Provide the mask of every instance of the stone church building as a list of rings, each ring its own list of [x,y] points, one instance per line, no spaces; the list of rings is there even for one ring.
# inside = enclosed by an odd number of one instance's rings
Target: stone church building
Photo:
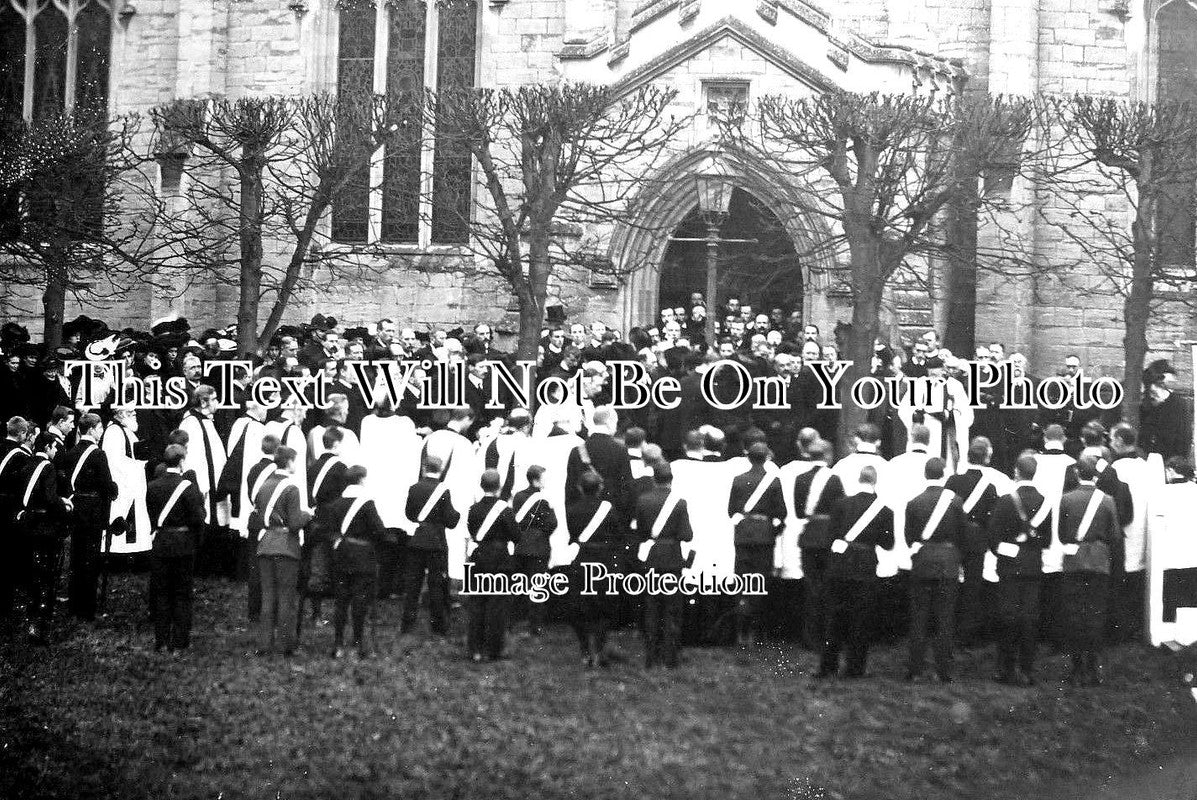
[[[1197,0],[506,0],[431,2],[389,0],[3,0],[0,15],[0,102],[29,109],[91,92],[116,112],[142,111],[175,98],[388,90],[388,86],[438,87],[448,80],[489,87],[568,81],[598,82],[631,89],[651,82],[674,88],[677,112],[695,120],[672,156],[647,175],[630,224],[605,232],[603,257],[628,275],[618,280],[584,270],[557,275],[550,292],[568,320],[601,320],[622,330],[654,320],[661,304],[678,305],[705,286],[704,244],[672,240],[702,237],[696,206],[696,176],[716,172],[735,188],[723,237],[757,239],[756,244],[727,244],[720,253],[720,303],[733,293],[757,308],[797,311],[827,331],[851,316],[851,299],[835,277],[836,256],[802,257],[809,220],[768,187],[788,185],[792,177],[716,151],[710,110],[772,94],[805,95],[838,87],[853,91],[905,92],[935,84],[994,94],[1093,93],[1134,100],[1197,97]],[[430,145],[409,168],[388,170],[355,208],[339,208],[329,225],[338,246],[381,245],[387,269],[371,292],[334,290],[301,299],[287,321],[305,320],[318,310],[353,325],[386,317],[417,325],[454,327],[485,320],[514,331],[514,306],[502,286],[474,275],[452,229],[434,226],[431,215],[379,197],[425,195],[410,188],[430,175],[436,154]],[[1096,372],[1121,372],[1122,312],[1118,297],[1084,298],[1046,278],[997,283],[979,279],[974,325],[978,342],[1000,341],[1027,354],[1037,372],[1049,373],[1074,351]],[[230,323],[237,312],[233,288],[213,287],[172,298],[136,293],[114,308],[84,310],[115,322],[143,327],[149,319],[174,311],[201,325]],[[927,290],[891,290],[886,314],[894,335],[947,324],[948,302],[937,264],[930,263]],[[1188,367],[1175,341],[1197,337],[1191,311],[1166,313],[1153,328],[1153,357],[1169,357]],[[1030,250],[1046,260],[1065,245],[1060,234],[1028,212],[1007,221]],[[1187,195],[1187,265],[1192,270],[1192,190]],[[78,31],[74,45],[63,47],[72,20]],[[28,321],[36,326],[36,301]]]

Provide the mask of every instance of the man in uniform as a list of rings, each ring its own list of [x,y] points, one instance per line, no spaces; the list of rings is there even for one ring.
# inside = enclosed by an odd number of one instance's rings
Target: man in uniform
[[[432,633],[443,636],[447,634],[448,619],[447,596],[448,572],[448,545],[446,539],[446,530],[457,526],[461,515],[454,507],[449,496],[449,484],[442,479],[443,463],[438,456],[430,455],[424,457],[422,469],[423,476],[409,491],[406,509],[407,518],[415,524],[415,531],[407,544],[404,583],[404,600],[400,633],[409,633],[415,625],[421,591],[427,579]]]
[[[906,679],[911,682],[921,677],[930,627],[933,620],[936,628],[934,647],[937,674],[940,681],[946,683],[952,681],[953,633],[956,595],[965,540],[965,515],[961,500],[952,490],[945,488],[945,462],[941,457],[927,459],[924,470],[928,488],[906,503],[905,536],[911,551],[911,618],[909,636],[910,648]]]
[[[686,501],[672,491],[672,469],[668,463],[658,463],[653,468],[654,488],[639,496],[632,525],[643,539],[642,549],[645,567],[659,575],[672,575],[679,582],[686,563],[681,554],[681,542],[691,541],[693,537]],[[684,597],[679,590],[672,593],[651,593],[646,596],[644,620],[646,653],[645,664],[648,669],[660,664],[672,669],[677,667],[679,643]]]
[[[303,508],[301,489],[294,481],[293,476],[297,454],[293,449],[279,446],[274,455],[275,472],[266,479],[254,500],[254,516],[250,523],[251,535],[261,530],[257,551],[262,599],[258,653],[264,655],[270,653],[276,641],[280,644],[284,656],[292,656],[298,644],[298,575],[301,552],[301,532],[311,519],[311,514]]]
[[[831,444],[820,439],[807,447],[807,455],[815,464],[814,468],[802,473],[794,481],[794,507],[797,518],[804,523],[798,540],[804,585],[803,616],[803,642],[810,650],[821,650],[826,636],[827,601],[826,586],[828,561],[831,555],[830,516],[832,507],[845,495],[842,484],[831,468],[832,451]]]
[[[989,466],[993,453],[992,445],[987,438],[978,435],[970,443],[965,471],[948,477],[945,487],[955,493],[962,501],[962,508],[966,516],[964,533],[961,549],[963,580],[959,590],[957,604],[957,629],[961,643],[967,644],[979,641],[986,636],[987,609],[991,605],[986,601],[987,587],[983,576],[985,556],[989,549],[988,532],[989,519],[999,495],[1005,493],[1008,478]]]
[[[32,595],[28,608],[30,640],[35,644],[48,645],[48,631],[53,615],[60,569],[62,541],[73,505],[59,493],[58,477],[53,464],[62,440],[52,433],[46,432],[36,436],[32,458],[28,459],[16,482],[20,490],[17,533],[24,537],[32,557],[31,572]]]
[[[344,480],[345,485],[340,497],[326,501],[322,507],[328,534],[332,539],[332,582],[335,601],[333,659],[344,656],[344,630],[352,609],[352,628],[353,644],[362,659],[373,655],[364,638],[364,627],[377,593],[378,547],[388,533],[371,499],[367,496],[363,484],[368,472],[363,466],[348,467]]]
[[[513,496],[512,505],[519,534],[514,554],[514,573],[529,576],[546,573],[551,553],[550,537],[557,527],[557,518],[550,502],[544,494],[544,467],[532,464],[526,472],[528,486]],[[546,602],[534,602],[529,598],[528,618],[529,632],[532,636],[540,636],[546,612]]]
[[[520,538],[519,530],[510,506],[500,498],[501,480],[498,470],[488,469],[482,473],[479,485],[484,495],[467,513],[467,529],[474,549],[467,559],[472,568],[472,575],[505,575],[511,572],[511,559],[509,549]],[[470,596],[467,600],[467,650],[471,659],[477,663],[485,657],[492,661],[499,660],[503,654],[508,598],[500,594]]]
[[[734,526],[735,570],[737,575],[759,574],[766,577],[771,574],[776,540],[786,515],[786,509],[780,481],[775,472],[766,471],[766,464],[771,454],[765,442],[754,442],[748,449],[749,470],[733,478],[728,501],[728,514]],[[759,598],[745,595],[739,598],[736,611],[736,641],[738,645],[755,643],[758,630],[761,604]]]
[[[1016,460],[1015,483],[1011,494],[1001,497],[995,505],[989,524],[990,547],[997,560],[998,592],[997,612],[999,629],[998,661],[999,665],[998,682],[1018,686],[1028,686],[1033,684],[1043,565],[1043,551],[1051,542],[1052,506],[1033,485],[1037,467],[1035,456],[1027,451]]]
[[[1097,488],[1097,457],[1084,454],[1077,462],[1078,487],[1064,494],[1060,504],[1060,540],[1064,549],[1061,595],[1066,634],[1065,641],[1072,663],[1070,682],[1081,685],[1097,685],[1102,681],[1100,656],[1108,611],[1108,580],[1112,563],[1122,556],[1123,533],[1113,499]]]
[[[22,537],[16,535],[15,516],[20,509],[21,497],[24,485],[20,483],[19,478],[27,462],[32,456],[30,440],[33,426],[22,417],[15,416],[7,420],[6,429],[7,436],[0,444],[0,527],[4,532],[3,545],[8,556],[0,560],[0,623],[5,623],[13,616],[17,584],[26,578],[27,554]]]
[[[590,569],[606,568],[610,572],[619,572],[617,562],[626,545],[626,524],[615,509],[612,501],[604,499],[604,484],[599,472],[593,470],[582,473],[578,479],[579,496],[566,506],[566,525],[570,542],[578,547],[570,575],[570,587],[574,608],[574,625],[585,667],[606,666],[605,645],[607,633],[618,606],[617,599],[607,595],[603,586],[594,586],[595,594],[583,595],[583,571],[587,564],[595,565]]]
[[[204,521],[204,499],[194,482],[182,475],[185,449],[178,444],[167,446],[163,460],[164,472],[147,485],[147,508],[154,531],[151,555],[151,615],[154,623],[156,651],[181,651],[189,646],[192,618],[194,558],[198,537]]]
[[[63,492],[70,497],[74,508],[71,523],[71,570],[68,605],[72,615],[84,620],[93,620],[96,612],[101,540],[109,519],[111,502],[116,499],[118,488],[111,475],[107,455],[98,445],[103,432],[103,422],[98,415],[89,413],[81,416],[78,425],[80,435],[76,444],[59,459],[61,475],[67,481]]]
[[[835,503],[831,510],[830,527],[833,539],[827,574],[828,611],[827,630],[818,677],[827,678],[838,674],[840,651],[847,645],[847,661],[844,678],[862,678],[865,674],[872,623],[876,615],[877,597],[877,548],[889,549],[894,545],[893,512],[876,494],[877,473],[873,466],[864,466],[853,482],[860,489]]]

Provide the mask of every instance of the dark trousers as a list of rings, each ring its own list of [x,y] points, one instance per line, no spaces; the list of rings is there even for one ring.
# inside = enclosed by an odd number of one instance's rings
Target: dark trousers
[[[383,599],[404,595],[404,558],[406,549],[405,542],[406,537],[399,528],[389,528],[387,540],[376,545],[379,568],[377,582],[378,598]]]
[[[52,619],[56,602],[57,586],[62,565],[62,541],[55,535],[37,535],[29,538],[31,560],[30,581],[30,597],[27,611],[30,623],[41,636],[46,634]]]
[[[421,590],[427,581],[430,612],[430,626],[433,633],[444,635],[448,630],[448,571],[447,550],[428,550],[407,548],[405,555],[404,596],[401,631],[410,631],[416,621]]]
[[[76,521],[72,527],[70,541],[70,572],[68,594],[68,607],[72,615],[84,620],[94,620],[97,607],[101,538],[104,530],[88,521]]]
[[[964,581],[959,585],[956,618],[956,627],[962,643],[971,643],[983,640],[987,633],[986,583],[983,578],[984,553],[966,554],[962,561]]]
[[[1064,644],[1070,654],[1088,659],[1096,658],[1103,647],[1108,609],[1109,584],[1108,575],[1088,572],[1070,572],[1063,575],[1061,583],[1061,606],[1064,619]]]
[[[820,650],[826,638],[827,608],[827,570],[830,552],[822,549],[805,548],[800,551],[804,585],[803,614],[803,644],[811,650]]]
[[[258,649],[262,651],[271,651],[276,641],[284,653],[291,653],[296,649],[298,642],[298,618],[299,596],[297,587],[298,581],[299,560],[283,556],[260,556],[258,560],[261,585],[261,610]]]
[[[247,616],[251,624],[259,622],[262,603],[262,594],[258,558],[256,554],[257,546],[256,535],[249,538],[241,540],[240,551],[243,566],[242,570],[247,587]]]
[[[471,656],[480,655],[496,660],[502,655],[506,622],[505,613],[508,598],[501,596],[491,596],[481,595],[466,597],[467,627],[467,650]]]
[[[334,614],[334,638],[336,647],[340,647],[344,641],[343,635],[347,620],[352,619],[352,632],[354,646],[362,647],[365,622],[377,594],[377,581],[375,573],[353,572],[335,572],[333,576],[333,592],[335,601]]]
[[[1029,676],[1033,676],[1039,618],[1040,577],[1003,577],[998,584],[998,606],[997,611],[999,622],[998,662],[1000,675],[1007,678],[1013,676],[1016,666]]]
[[[233,579],[236,575],[237,553],[241,538],[227,527],[208,523],[204,528],[197,560],[196,570],[200,575]]]
[[[1121,572],[1112,580],[1109,592],[1109,614],[1107,628],[1111,641],[1118,643],[1130,642],[1142,638],[1145,613],[1146,571],[1129,573]]]
[[[646,654],[645,663],[647,668],[661,663],[670,668],[677,667],[682,614],[684,609],[685,596],[678,593],[672,594],[649,594],[644,599],[645,610],[644,615]]]
[[[957,580],[925,580],[912,577],[910,581],[911,617],[909,636],[909,650],[908,673],[915,675],[922,673],[931,625],[936,626],[933,640],[937,674],[942,678],[950,678],[952,672],[955,607],[958,585]]]
[[[838,671],[840,652],[846,647],[846,675],[852,677],[862,676],[866,669],[872,622],[876,613],[877,603],[877,584],[875,580],[863,579],[859,580],[832,578],[827,583],[828,612],[827,633],[824,645],[820,670],[821,674],[832,674]]]
[[[736,546],[735,551],[735,571],[737,575],[759,574],[768,578],[772,571],[774,545]],[[745,594],[738,598],[737,607],[737,640],[754,637],[760,628],[760,619],[765,597]]]
[[[150,564],[151,568],[150,581],[153,586],[150,594],[153,599],[152,616],[155,633],[155,644],[156,648],[184,649],[189,645],[193,616],[193,591],[194,555],[174,556],[162,556],[151,553]]]
[[[517,608],[513,610],[513,615],[525,611],[529,627],[534,633],[538,633],[542,627],[546,618],[548,605],[547,600],[540,602],[534,602],[525,595],[516,599]],[[549,556],[516,555],[514,573],[529,576],[548,572],[548,566]]]
[[[579,556],[568,572],[573,625],[582,655],[597,662],[602,659],[608,633],[615,615],[618,611],[619,597],[606,594],[606,584],[597,584],[592,587],[596,594],[583,596],[584,577],[582,565],[584,556]],[[610,572],[614,572],[615,559],[607,555],[589,558],[591,562],[604,564]]]

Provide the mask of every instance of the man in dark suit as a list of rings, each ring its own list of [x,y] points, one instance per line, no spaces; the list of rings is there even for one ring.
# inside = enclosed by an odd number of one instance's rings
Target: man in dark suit
[[[519,530],[519,539],[514,552],[514,573],[529,576],[547,573],[551,552],[550,537],[557,527],[557,518],[551,504],[543,492],[544,467],[532,464],[527,471],[528,486],[513,496],[512,507]],[[528,613],[529,634],[540,636],[546,612],[546,602],[536,602],[529,598]]]
[[[595,471],[603,480],[604,492],[601,499],[612,501],[614,509],[626,523],[632,512],[630,488],[632,482],[631,461],[626,446],[614,438],[617,425],[617,418],[614,410],[608,407],[595,409],[592,430],[583,447],[575,448],[568,457],[566,483],[566,503],[576,502],[582,497],[578,483],[581,475],[589,471]]]
[[[446,530],[454,527],[460,522],[460,513],[453,507],[446,484],[442,478],[443,463],[439,457],[429,455],[424,458],[421,479],[411,487],[406,505],[406,515],[415,525],[415,531],[407,544],[404,583],[404,601],[400,633],[410,633],[416,621],[421,590],[427,580],[432,633],[446,636],[448,625],[447,591],[448,577],[448,554]]]
[[[956,596],[965,537],[965,516],[961,499],[945,486],[945,461],[933,456],[927,460],[924,472],[928,487],[908,502],[905,513],[905,538],[912,551],[910,646],[906,679],[913,682],[921,676],[931,623],[935,625],[934,649],[937,675],[942,683],[952,681],[953,635]]]
[[[181,468],[186,450],[180,445],[169,445],[164,455],[165,471],[146,486],[147,511],[154,531],[151,555],[151,611],[155,632],[155,649],[160,652],[164,650],[181,651],[189,645],[192,615],[194,559],[198,538],[204,521],[204,500],[194,482],[183,477]]]
[[[810,650],[821,650],[826,637],[827,597],[826,591],[827,569],[831,555],[830,542],[827,538],[831,511],[835,504],[845,496],[842,481],[831,471],[832,449],[830,443],[818,439],[807,448],[807,454],[816,466],[799,475],[794,482],[794,507],[797,518],[803,521],[803,530],[799,538],[804,587],[803,612],[803,642]]]
[[[468,559],[472,575],[505,575],[510,574],[512,565],[508,547],[518,541],[520,534],[511,506],[499,498],[501,480],[497,470],[487,469],[482,474],[480,484],[483,496],[467,513],[467,527],[473,550]],[[503,654],[508,598],[500,594],[490,595],[467,596],[467,650],[472,660],[479,663],[484,657],[492,661],[499,660]]]
[[[1112,564],[1122,557],[1123,534],[1113,499],[1097,488],[1097,457],[1083,454],[1077,463],[1078,487],[1064,494],[1061,500],[1059,534],[1064,550],[1063,566],[1064,576],[1061,588],[1067,647],[1073,663],[1069,681],[1080,685],[1098,685],[1101,681],[1100,655],[1108,612],[1108,581]]]
[[[1015,467],[1015,486],[1013,494],[1000,497],[995,506],[989,522],[990,548],[997,558],[998,592],[997,614],[1000,633],[998,651],[999,672],[995,679],[1001,683],[1028,687],[1034,683],[1034,667],[1042,575],[1042,552],[1051,542],[1051,509],[1044,497],[1031,483],[1038,467],[1034,455],[1028,452],[1018,457]]]
[[[847,644],[847,659],[844,678],[862,678],[865,674],[871,631],[870,626],[876,614],[878,581],[876,548],[890,549],[894,544],[893,513],[876,494],[877,473],[874,467],[866,466],[861,469],[858,480],[859,491],[838,501],[831,509],[830,527],[833,538],[828,569],[828,611],[827,632],[817,678],[833,677],[838,673],[840,652]]]
[[[771,454],[765,442],[754,442],[748,449],[749,470],[733,478],[728,501],[728,514],[734,524],[735,570],[737,575],[760,575],[766,577],[772,574],[773,558],[776,540],[786,515],[785,501],[776,471],[767,471],[766,466]],[[737,644],[755,644],[762,598],[744,595],[739,598],[737,606]]]
[[[30,619],[29,636],[34,644],[46,645],[56,597],[63,535],[73,507],[70,501],[60,494],[58,476],[53,463],[61,443],[60,438],[46,431],[36,437],[32,458],[28,459],[15,481],[19,491],[18,534],[24,537],[32,557],[30,581],[32,589],[28,610]]]
[[[956,627],[961,642],[966,644],[978,641],[986,636],[987,604],[986,599],[987,587],[983,577],[985,554],[989,549],[987,530],[989,519],[998,498],[994,471],[989,465],[993,455],[993,446],[985,436],[973,437],[968,451],[965,471],[949,477],[944,486],[960,497],[966,518],[961,552],[963,573],[963,581],[958,590]]]
[[[693,539],[686,501],[672,494],[672,470],[668,463],[659,463],[653,466],[654,487],[638,497],[633,525],[647,547],[643,561],[647,569],[659,575],[671,575],[678,582],[686,563],[682,556],[680,543]],[[678,650],[684,599],[679,590],[674,592],[650,593],[645,597],[645,664],[648,669],[661,663],[668,668],[676,668],[678,664]]]
[[[94,619],[97,605],[100,551],[103,533],[108,523],[111,505],[119,490],[112,477],[106,453],[98,446],[104,424],[98,415],[89,413],[80,417],[78,427],[80,435],[75,446],[60,457],[59,469],[65,482],[63,492],[71,498],[74,508],[71,521],[71,572],[69,590],[69,609],[74,616],[89,621]]]

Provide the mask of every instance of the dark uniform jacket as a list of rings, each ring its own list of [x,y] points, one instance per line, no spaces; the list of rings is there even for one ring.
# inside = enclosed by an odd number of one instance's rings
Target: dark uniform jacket
[[[111,504],[117,497],[118,488],[112,477],[106,453],[93,440],[82,438],[59,459],[64,492],[73,498],[76,519],[87,521],[95,527],[102,527],[107,525]],[[91,450],[72,485],[72,478],[81,458]]]
[[[485,496],[472,506],[467,515],[467,529],[471,538],[477,545],[470,558],[477,571],[490,573],[507,571],[510,567],[509,543],[513,545],[520,539],[520,533],[510,505],[499,512],[497,517],[481,541],[477,539],[486,518],[500,498],[493,496]]]
[[[1128,484],[1120,479],[1112,463],[1105,466],[1098,476],[1096,482],[1096,487],[1110,496],[1113,500],[1117,515],[1119,525],[1124,527],[1132,522],[1134,515],[1134,501]]]
[[[884,506],[842,554],[832,551],[830,558],[829,577],[853,580],[871,580],[876,577],[877,559],[875,548],[890,549],[894,543],[894,521],[892,509]],[[841,499],[833,505],[830,517],[830,530],[837,540],[844,538],[877,498],[875,494],[868,492],[860,492]]]
[[[802,473],[795,479],[794,488],[794,505],[797,517],[804,520],[807,516],[806,510],[813,482],[817,473],[831,468],[821,464]],[[831,509],[836,502],[845,496],[843,486],[838,476],[832,475],[826,480],[814,510],[815,514],[830,514]]]
[[[966,512],[968,519],[985,529],[998,498],[997,490],[991,482],[982,492],[981,496],[971,509]],[[983,476],[982,470],[977,469],[970,469],[963,473],[950,476],[946,482],[945,487],[955,492],[963,505],[970,497]]]
[[[728,504],[728,516],[744,513],[745,505],[762,480],[773,482],[750,512],[754,515],[762,515],[770,520],[775,534],[779,534],[781,530],[780,526],[787,513],[778,472],[767,472],[763,466],[754,466],[747,471],[735,477],[730,488]]]
[[[627,535],[626,527],[619,515],[617,509],[613,508],[586,543],[580,543],[576,562],[596,561],[605,563],[611,556],[615,549],[622,547],[630,541]],[[570,543],[579,543],[579,538],[593,518],[602,501],[598,498],[584,497],[566,507],[566,523]]]
[[[447,551],[446,530],[457,526],[460,520],[460,513],[453,507],[449,492],[445,491],[422,524],[418,519],[421,511],[441,482],[437,478],[424,477],[411,487],[406,505],[406,517],[418,526],[408,542],[407,547],[422,550]]]
[[[948,490],[944,487],[930,486],[908,502],[905,513],[905,536],[907,544],[922,542],[944,543],[953,545],[963,552],[964,547],[965,517],[961,498],[957,495],[951,500],[946,512],[928,539],[924,540],[922,535],[942,494]]]
[[[24,485],[20,479],[24,468],[32,457],[29,450],[22,446],[17,446],[9,440],[5,439],[3,452],[0,456],[0,461],[3,465],[0,469],[0,525],[6,526],[12,522],[20,506]]]
[[[358,497],[361,487],[351,486],[346,489],[344,496],[328,501],[322,510],[326,515],[329,533],[334,544],[333,555],[333,569],[339,573],[372,574],[377,570],[377,546],[386,539],[386,529],[372,500],[366,500],[360,507],[342,537],[342,529],[346,516]]]
[[[311,519],[311,513],[302,510],[300,490],[292,481],[292,476],[285,473],[276,473],[265,480],[254,501],[254,509],[248,522],[250,532],[262,530],[257,552],[258,556],[278,556],[299,559],[301,555],[299,536],[301,530]],[[269,518],[266,517],[267,508],[277,486],[282,483],[288,483],[281,491],[278,498],[270,512]]]
[[[1051,513],[1047,514],[1039,526],[1028,530],[1019,517],[1013,496],[1008,495],[999,498],[990,517],[989,530],[990,549],[997,555],[997,572],[999,579],[1019,577],[1036,577],[1042,574],[1042,550],[1051,544]],[[1045,501],[1044,496],[1029,484],[1019,484],[1015,490],[1022,503],[1023,510],[1028,522],[1033,521]],[[1002,542],[1018,546],[1018,556],[1007,556],[997,551]],[[1016,541],[1025,535],[1023,542]]]
[[[1089,543],[1104,543],[1109,552],[1105,570],[1097,570],[1103,574],[1109,574],[1111,563],[1122,563],[1124,534],[1117,517],[1116,507],[1112,498],[1106,495],[1101,500],[1083,541]],[[1089,503],[1095,491],[1100,491],[1092,484],[1081,484],[1079,487],[1063,495],[1060,504],[1059,538],[1062,545],[1076,544],[1078,533]],[[1068,572],[1082,571],[1077,563],[1066,554],[1063,561],[1063,571]]]
[[[65,523],[68,515],[66,501],[60,493],[58,476],[53,464],[44,454],[39,453],[28,459],[17,476],[17,504],[21,514],[20,522],[26,533],[33,535],[55,535],[61,537],[68,533]],[[32,487],[28,502],[23,501],[32,481]],[[38,464],[47,465],[39,471]],[[37,479],[33,480],[36,471]]]
[[[168,471],[147,485],[146,496],[147,509],[154,535],[152,548],[155,555],[167,557],[187,556],[195,554],[197,533],[203,526],[204,515],[203,497],[194,481],[186,478],[181,473]],[[180,483],[187,479],[189,484],[164,520],[162,527],[158,524],[162,511]]]
[[[644,562],[647,567],[663,574],[680,574],[686,563],[681,551],[681,542],[691,541],[693,537],[686,501],[680,498],[674,506],[659,535],[650,549]],[[636,530],[641,541],[651,539],[653,529],[671,493],[671,488],[667,486],[657,486],[639,497],[635,513]]]
[[[347,478],[348,467],[341,457],[326,451],[308,470],[308,497],[310,507],[317,509],[323,505],[341,497],[348,485]],[[335,462],[325,471],[325,467],[331,461]],[[321,478],[319,485],[317,485],[317,478]]]
[[[533,501],[534,505],[522,519],[518,519],[525,505],[537,490],[529,487],[513,495],[511,506],[516,517],[520,534],[514,555],[538,558],[548,558],[551,553],[550,537],[557,527],[558,521],[554,510],[544,495]]]

